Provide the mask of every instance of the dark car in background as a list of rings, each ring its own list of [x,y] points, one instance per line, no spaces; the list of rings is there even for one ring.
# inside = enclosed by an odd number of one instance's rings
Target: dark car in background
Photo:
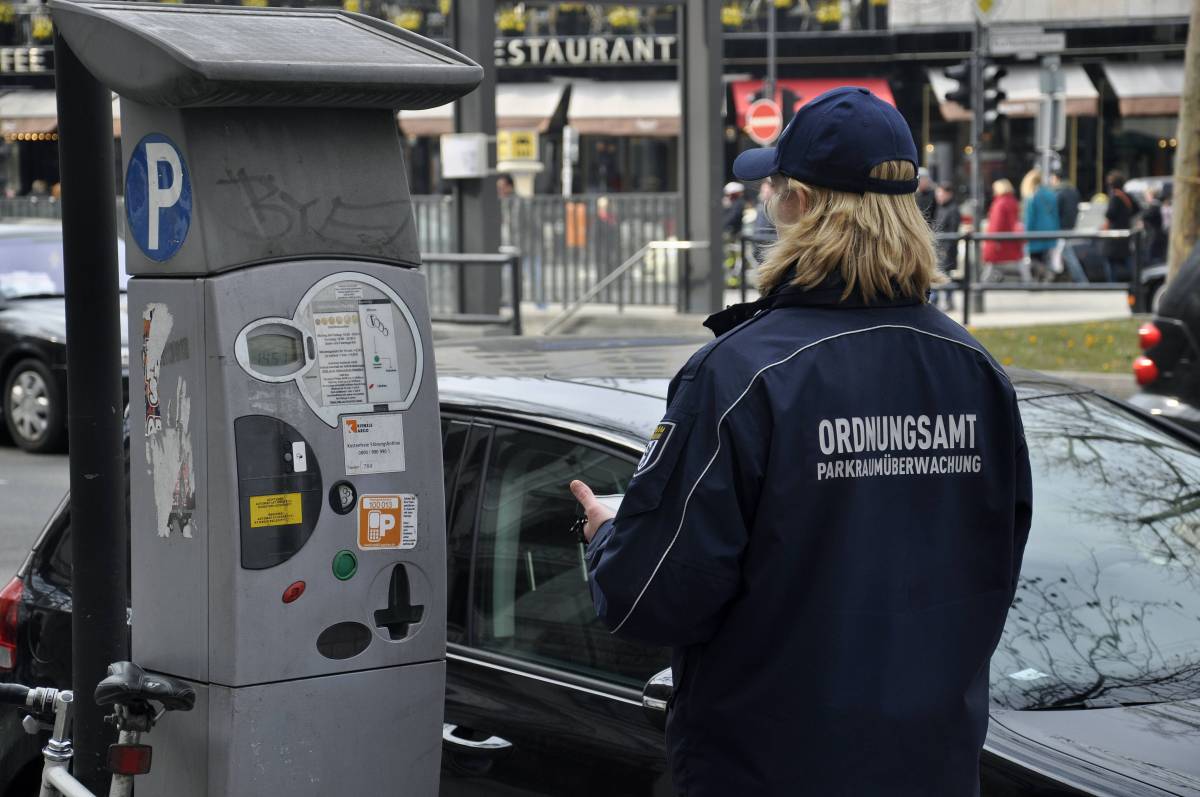
[[[577,509],[565,486],[569,478],[583,478],[600,493],[624,492],[646,440],[663,414],[668,379],[700,342],[497,339],[443,345],[438,351],[447,511],[448,658],[441,794],[448,795],[672,795],[661,730],[668,652],[618,639],[596,620],[589,595],[582,547],[569,531]],[[992,719],[981,764],[984,797],[1083,795],[1134,797],[1200,794],[1200,526],[1200,438],[1076,385],[1025,372],[1014,372],[1034,472],[1035,512],[1020,585],[991,669]],[[9,677],[27,684],[66,685],[70,670],[70,536],[79,531],[63,505],[55,513],[20,570],[0,595],[0,662]],[[39,763],[37,740],[23,735],[15,712],[0,713],[0,787],[6,795],[28,795]]]
[[[1200,433],[1200,244],[1198,244],[1166,288],[1153,318],[1139,328],[1139,341],[1144,353],[1134,361],[1134,374],[1142,390],[1131,398],[1131,402],[1151,413],[1171,420]]]
[[[30,221],[0,224],[0,412],[5,430],[12,441],[25,450],[37,453],[62,450],[66,442],[66,329],[62,232],[59,221]],[[124,368],[128,357],[124,286],[127,279],[121,268],[121,337]],[[119,256],[123,251],[123,244],[118,242]]]

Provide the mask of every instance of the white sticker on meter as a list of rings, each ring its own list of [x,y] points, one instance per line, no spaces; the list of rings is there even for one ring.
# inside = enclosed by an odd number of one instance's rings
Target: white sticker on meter
[[[350,475],[401,472],[405,471],[405,452],[402,413],[375,413],[370,415],[341,416],[341,424],[345,463],[345,474]]]
[[[365,362],[368,403],[379,404],[399,401],[404,398],[401,388],[397,363],[397,336],[390,301],[360,304],[358,309]]]
[[[360,331],[360,315],[356,312],[314,313],[314,334],[318,356],[322,403],[326,406],[367,403],[367,383],[365,378],[363,340]]]

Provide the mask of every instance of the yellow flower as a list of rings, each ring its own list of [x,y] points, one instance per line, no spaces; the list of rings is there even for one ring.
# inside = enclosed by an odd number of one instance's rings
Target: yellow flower
[[[1108,335],[1106,339],[1107,346],[1108,345],[1113,345],[1115,341],[1115,339],[1113,335]]]
[[[1007,356],[1002,359],[1002,365],[1009,366],[1014,364],[1014,358],[1011,356]]]
[[[343,0],[342,5],[343,9],[349,12],[356,13],[361,12],[361,4],[360,0]]]
[[[1037,336],[1035,335],[1029,335],[1028,338],[1028,342],[1031,344],[1037,344],[1038,340]]]
[[[1073,349],[1075,346],[1075,340],[1072,338],[1067,340],[1066,345],[1068,349]]]
[[[1096,343],[1096,338],[1094,334],[1089,333],[1085,336],[1084,343],[1085,347],[1092,348]]]

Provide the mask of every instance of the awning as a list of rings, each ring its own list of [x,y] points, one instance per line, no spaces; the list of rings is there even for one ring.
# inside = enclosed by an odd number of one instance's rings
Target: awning
[[[1017,118],[1037,117],[1042,97],[1040,66],[1013,66],[1007,68],[1008,73],[1000,81],[999,87],[1007,94],[1006,100],[1000,104],[999,109],[1002,114]],[[1081,65],[1069,64],[1062,67],[1065,83],[1066,113],[1070,116],[1095,116],[1099,110],[1098,93]],[[945,101],[946,94],[958,87],[957,82],[945,76],[940,68],[930,68],[927,73],[938,100],[943,117],[948,121],[969,121],[972,113],[956,103]]]
[[[498,84],[496,90],[497,129],[534,129],[545,133],[561,100],[565,85],[560,83],[514,83],[510,84]],[[440,135],[453,132],[453,103],[424,110],[406,110],[399,113],[400,126],[405,135],[422,136]]]
[[[635,136],[658,137],[679,135],[681,124],[681,96],[679,83],[675,81],[617,81],[607,82],[577,81],[572,84],[568,113],[568,123],[583,135]]]
[[[1178,61],[1169,62],[1105,63],[1104,69],[1113,90],[1119,100],[1119,106],[1122,116],[1178,116],[1180,109],[1183,86],[1183,63]]]
[[[837,77],[839,78],[789,78],[776,80],[776,103],[782,103],[781,94],[784,88],[791,90],[798,96],[797,109],[826,91],[845,86],[853,86],[866,88],[876,96],[894,106],[895,101],[887,81],[880,78]],[[762,90],[764,80],[745,80],[732,83],[737,129],[744,129],[746,112],[755,94]]]
[[[55,91],[13,91],[0,94],[0,134],[51,133],[57,131],[57,108]]]

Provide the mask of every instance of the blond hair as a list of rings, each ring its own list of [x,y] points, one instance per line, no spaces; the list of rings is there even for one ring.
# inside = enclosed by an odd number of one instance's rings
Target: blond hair
[[[1041,171],[1037,168],[1033,168],[1026,173],[1021,182],[1021,197],[1026,198],[1031,197],[1041,185],[1042,179]]]
[[[993,194],[998,196],[1008,194],[1014,194],[1014,189],[1013,184],[1006,178],[1002,178],[993,182],[992,187]]]
[[[856,291],[868,302],[881,294],[891,299],[899,295],[924,300],[929,289],[946,281],[938,270],[933,235],[912,194],[892,195],[873,193],[858,194],[824,188],[777,176],[786,182],[768,202],[767,213],[778,229],[778,241],[769,248],[758,271],[758,284],[764,294],[791,277],[791,284],[807,289],[817,286],[831,273],[838,269],[846,285],[843,300]],[[907,161],[887,161],[875,167],[870,176],[887,180],[913,180],[916,168]],[[779,220],[776,209],[792,192],[800,194],[803,209],[796,220],[788,224]]]

